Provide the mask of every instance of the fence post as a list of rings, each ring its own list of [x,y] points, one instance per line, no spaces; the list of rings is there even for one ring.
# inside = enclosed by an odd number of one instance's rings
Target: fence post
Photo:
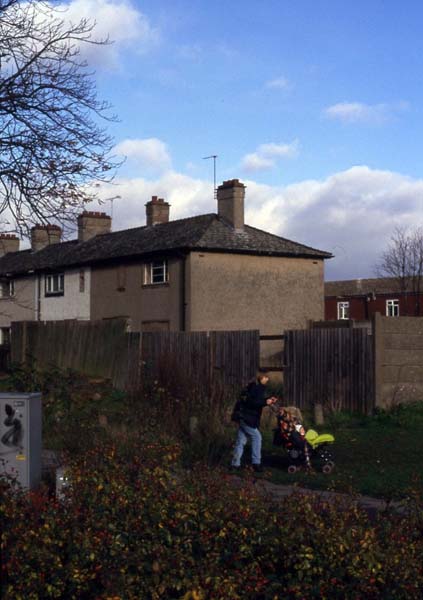
[[[373,316],[372,323],[373,345],[374,385],[374,399],[373,397],[374,408],[381,407],[383,406],[382,384],[383,384],[383,366],[384,336],[382,316],[378,311]]]

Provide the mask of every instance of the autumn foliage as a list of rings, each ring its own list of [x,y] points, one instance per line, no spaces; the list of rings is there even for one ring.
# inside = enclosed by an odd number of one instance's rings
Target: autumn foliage
[[[299,494],[277,501],[265,497],[251,479],[237,480],[219,469],[197,468],[188,472],[180,468],[178,445],[141,436],[121,443],[104,440],[91,449],[69,460],[68,476],[71,484],[62,498],[58,499],[42,491],[26,494],[10,481],[3,480],[0,510],[2,538],[2,598],[9,600],[49,598],[84,599],[197,599],[289,599],[294,598],[405,599],[421,597],[423,592],[423,513],[421,500],[413,499],[403,514],[388,513],[372,520],[351,501],[348,505]]]

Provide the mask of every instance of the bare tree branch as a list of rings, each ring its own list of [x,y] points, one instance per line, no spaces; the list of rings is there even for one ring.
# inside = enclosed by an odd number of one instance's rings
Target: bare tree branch
[[[95,183],[110,181],[118,164],[111,155],[112,139],[100,125],[101,120],[115,120],[107,103],[98,100],[93,76],[80,56],[80,45],[85,44],[107,44],[107,40],[92,39],[94,24],[84,19],[75,24],[65,21],[66,14],[41,1],[0,0],[0,213],[10,211],[16,230],[24,235],[34,223],[63,222],[94,197]]]
[[[420,315],[420,294],[423,288],[423,229],[420,227],[410,231],[403,227],[397,227],[394,231],[389,244],[387,250],[382,253],[380,261],[376,266],[376,272],[378,276],[384,277],[388,276],[396,279],[401,292],[406,293],[410,292],[414,300],[414,306],[413,313],[416,317]]]

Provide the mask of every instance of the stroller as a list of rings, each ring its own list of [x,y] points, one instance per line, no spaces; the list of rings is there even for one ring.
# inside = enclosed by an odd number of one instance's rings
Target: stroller
[[[274,429],[273,444],[285,448],[289,458],[288,472],[292,474],[303,468],[309,468],[313,467],[321,469],[323,473],[327,474],[331,473],[335,465],[331,451],[330,446],[334,443],[335,439],[333,435],[325,433],[320,435],[314,430],[310,429],[305,433],[301,424],[286,411],[282,410],[277,419],[277,428]]]

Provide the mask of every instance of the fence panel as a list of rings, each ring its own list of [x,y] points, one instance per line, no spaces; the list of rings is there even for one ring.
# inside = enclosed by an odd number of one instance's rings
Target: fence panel
[[[318,403],[336,410],[340,409],[370,413],[374,406],[373,365],[372,338],[365,329],[327,329],[293,330],[285,332],[285,351],[284,384],[286,402],[304,409],[311,408]]]
[[[117,388],[136,390],[145,382],[157,381],[179,391],[189,382],[190,391],[200,394],[206,394],[212,383],[227,386],[242,386],[253,376],[259,365],[259,331],[179,332],[126,332],[126,319],[116,319],[107,321],[16,322],[12,324],[12,361],[24,362],[30,358],[35,359],[37,366],[45,368],[54,365],[64,368],[72,368],[92,376],[109,378]]]
[[[191,388],[199,394],[206,394],[212,383],[228,387],[240,387],[253,377],[259,365],[259,331],[220,331],[218,332],[147,332],[141,334],[141,348],[142,378],[147,381],[156,380],[173,386],[177,394],[182,380],[189,380]]]

